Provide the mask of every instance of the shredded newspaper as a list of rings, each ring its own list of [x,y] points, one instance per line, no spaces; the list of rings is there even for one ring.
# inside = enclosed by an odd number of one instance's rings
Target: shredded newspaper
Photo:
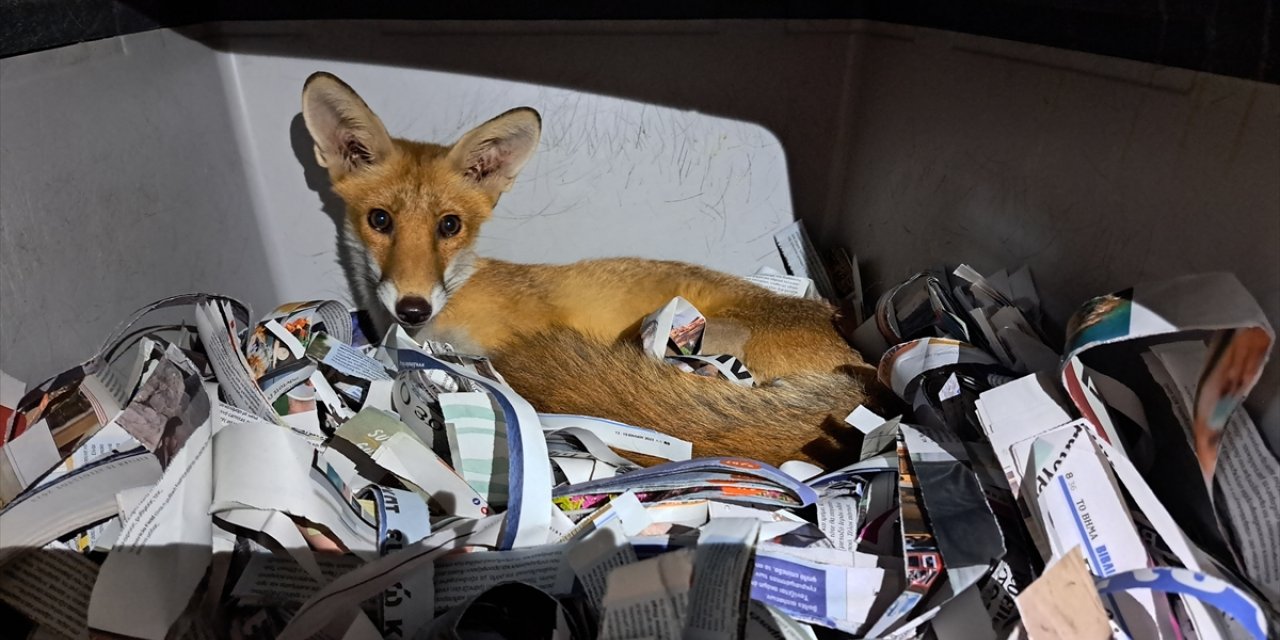
[[[879,364],[879,379],[911,408],[904,416],[879,416],[861,406],[844,420],[862,442],[860,459],[836,470],[793,461],[779,469],[747,458],[697,458],[698,445],[645,428],[589,416],[541,414],[509,387],[489,362],[438,343],[419,344],[397,327],[371,344],[363,315],[330,300],[289,303],[256,320],[245,305],[224,295],[190,294],[159,300],[126,320],[88,361],[33,387],[0,372],[0,600],[8,637],[301,638],[811,639],[822,638],[1274,638],[1280,592],[1280,464],[1241,405],[1268,359],[1275,335],[1258,305],[1233,276],[1214,273],[1137,286],[1085,302],[1059,341],[1047,327],[1029,270],[982,275],[970,267],[922,272],[889,289],[865,316],[855,260],[841,254],[826,266],[797,224],[776,239],[791,273],[764,271],[747,278],[787,296],[826,298],[856,313],[852,344]],[[644,352],[686,372],[751,387],[750,363],[717,352],[704,315],[677,297],[639,322]],[[147,325],[152,311],[185,308],[186,324]],[[644,468],[628,456],[666,461]]]

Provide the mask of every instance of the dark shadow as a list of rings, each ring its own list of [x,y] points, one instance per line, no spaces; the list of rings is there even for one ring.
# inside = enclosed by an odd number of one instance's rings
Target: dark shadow
[[[330,180],[327,170],[318,164],[315,157],[313,141],[307,129],[302,114],[298,112],[290,122],[290,139],[291,147],[298,162],[302,168],[305,181],[308,188],[317,194],[322,204],[322,210],[333,222],[336,231],[341,231],[345,218],[345,205],[339,196],[332,191]]]
[[[178,620],[171,627],[169,637],[184,637],[268,639],[278,637],[286,628],[304,597],[320,590],[295,581],[291,572],[248,574],[251,558],[261,567],[267,555],[273,557],[281,568],[295,562],[287,551],[268,536],[220,521],[215,525],[262,546],[254,549],[242,540],[233,553],[210,553],[210,549],[188,545],[147,546],[150,561],[163,567],[165,557],[176,561],[209,553],[209,573],[194,588]],[[88,631],[88,604],[108,553],[97,551],[82,553],[48,547],[18,551],[0,570],[0,578],[23,596],[0,599],[0,625],[4,638],[62,637],[84,631],[83,637],[126,640],[131,637],[100,630]],[[557,615],[575,631],[574,638],[594,637],[597,616],[580,593],[550,594],[523,582],[507,581],[481,591],[462,604],[443,610],[424,626],[456,624],[462,629],[490,633],[484,636],[508,640],[555,637]],[[334,578],[361,565],[355,556],[317,555]],[[422,602],[394,581],[383,579],[389,600],[406,609]],[[354,611],[345,607],[318,608],[337,629],[348,623]],[[255,591],[243,598],[232,595],[233,584],[248,577]],[[54,607],[32,606],[27,598],[43,599]],[[392,618],[384,624],[389,631],[404,621]],[[217,593],[210,593],[211,579],[222,583]],[[131,602],[128,595],[114,594],[119,602]],[[411,554],[415,551],[396,550],[390,553]],[[135,615],[161,615],[157,611]]]
[[[229,20],[501,20],[577,21],[598,20],[778,19],[782,20],[865,19],[955,31],[1200,70],[1275,83],[1280,81],[1280,58],[1274,44],[1279,23],[1269,0],[1242,0],[1231,2],[1154,4],[1134,2],[1101,3],[1054,0],[979,0],[963,3],[894,2],[886,0],[756,0],[748,3],[723,0],[688,0],[677,3],[631,2],[592,2],[584,0],[538,3],[495,0],[479,3],[410,2],[403,0],[358,3],[329,0],[254,2],[247,0],[190,0],[183,2],[156,0],[3,0],[0,4],[6,19],[0,22],[0,55],[13,55],[93,39],[165,27]]]

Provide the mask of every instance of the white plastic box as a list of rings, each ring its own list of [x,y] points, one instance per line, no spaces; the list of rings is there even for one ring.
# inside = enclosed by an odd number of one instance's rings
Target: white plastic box
[[[301,82],[314,70],[332,70],[359,90],[395,135],[446,142],[492,115],[522,104],[536,107],[545,119],[542,147],[485,229],[482,251],[513,260],[565,262],[584,257],[625,254],[688,260],[743,274],[777,261],[770,235],[796,217],[804,221],[818,244],[856,252],[872,295],[918,270],[944,262],[966,262],[983,271],[1029,264],[1059,324],[1085,299],[1142,281],[1198,271],[1233,270],[1280,326],[1280,86],[1001,40],[868,21],[533,23],[417,22],[227,23],[109,38],[0,60],[0,369],[34,383],[87,357],[115,324],[146,301],[188,290],[216,291],[243,298],[261,313],[286,300],[350,297],[337,256],[338,205],[314,160],[298,113]],[[1275,449],[1280,449],[1280,368],[1273,363],[1248,404]]]

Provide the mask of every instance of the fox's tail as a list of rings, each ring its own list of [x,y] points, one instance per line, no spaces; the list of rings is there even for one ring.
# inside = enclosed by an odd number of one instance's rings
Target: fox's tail
[[[840,420],[857,406],[869,400],[868,385],[852,373],[809,373],[792,375],[749,388],[721,380],[690,374],[645,355],[636,345],[621,343],[605,344],[565,327],[516,338],[490,356],[509,384],[539,411],[597,416],[654,429],[694,443],[694,456],[741,456],[776,465],[791,459],[806,459],[829,468],[856,461],[862,436]],[[873,388],[870,395],[882,398]]]

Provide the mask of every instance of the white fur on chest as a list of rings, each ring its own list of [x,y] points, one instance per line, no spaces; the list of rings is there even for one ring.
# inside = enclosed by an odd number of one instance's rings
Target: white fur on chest
[[[469,332],[459,326],[445,329],[438,329],[432,321],[414,333],[413,337],[420,342],[428,340],[450,344],[457,353],[482,356],[488,355],[480,344],[472,339]]]

